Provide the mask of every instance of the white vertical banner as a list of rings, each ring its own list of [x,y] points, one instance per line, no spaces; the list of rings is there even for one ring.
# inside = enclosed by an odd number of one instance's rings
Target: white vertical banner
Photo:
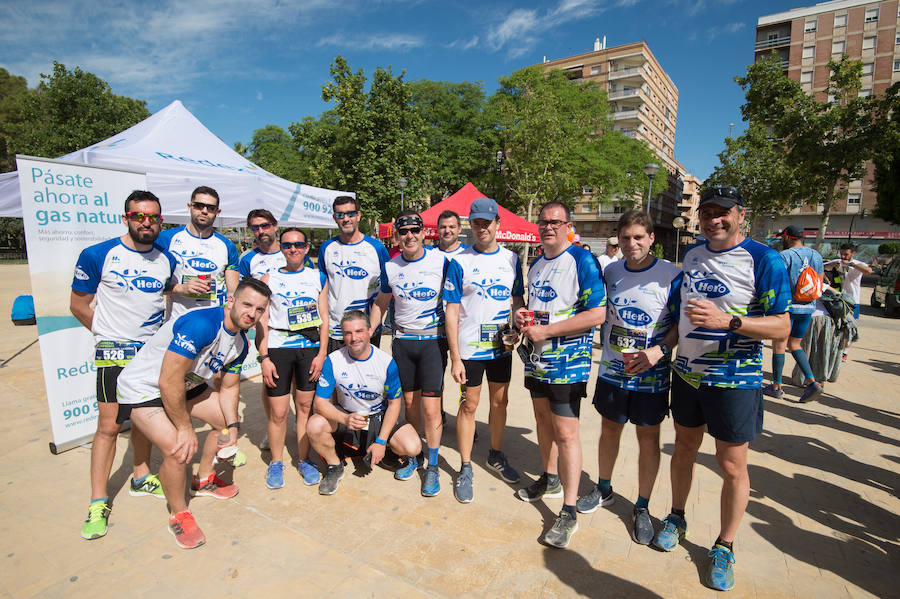
[[[81,251],[88,246],[122,235],[127,229],[122,220],[125,198],[135,189],[146,189],[146,173],[104,168],[40,158],[17,156],[17,164],[32,291],[34,297],[41,354],[53,439],[49,447],[54,454],[86,441],[96,430],[97,410],[93,335],[72,316],[69,307],[74,265]]]

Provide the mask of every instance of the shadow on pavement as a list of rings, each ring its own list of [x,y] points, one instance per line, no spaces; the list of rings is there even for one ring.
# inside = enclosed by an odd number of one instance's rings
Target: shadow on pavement
[[[870,429],[858,426],[845,422],[830,414],[824,414],[813,409],[816,403],[802,404],[790,404],[777,400],[767,399],[765,401],[765,412],[773,414],[808,425],[826,426],[846,433],[897,447],[900,447],[900,441],[883,435]],[[841,399],[825,393],[819,399],[825,406],[836,399]]]
[[[642,598],[661,598],[661,596],[640,585],[595,568],[582,556],[576,552],[548,547],[544,551],[544,559],[545,567],[555,574],[560,581],[567,585],[580,596],[591,597]]]

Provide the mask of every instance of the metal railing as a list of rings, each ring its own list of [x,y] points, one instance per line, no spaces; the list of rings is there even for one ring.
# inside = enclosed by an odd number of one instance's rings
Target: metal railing
[[[776,38],[758,41],[756,42],[755,47],[756,50],[760,50],[788,44],[790,43],[790,35],[786,36],[783,36]]]

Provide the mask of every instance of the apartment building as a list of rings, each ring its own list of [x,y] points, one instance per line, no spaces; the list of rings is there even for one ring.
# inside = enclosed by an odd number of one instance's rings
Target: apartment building
[[[691,174],[685,174],[683,178],[683,187],[681,200],[678,206],[682,217],[686,220],[686,224],[682,231],[682,243],[692,240],[695,236],[699,234],[699,218],[698,213],[700,197],[700,188],[703,182],[698,178]]]
[[[593,51],[564,58],[544,61],[541,66],[546,69],[562,69],[571,80],[596,82],[606,89],[613,113],[613,127],[629,137],[646,141],[656,154],[661,168],[653,183],[653,198],[650,204],[650,212],[657,229],[656,237],[668,251],[675,246],[674,230],[671,224],[674,217],[680,215],[677,205],[681,200],[683,167],[675,158],[674,146],[678,106],[678,90],[671,78],[664,71],[644,41],[607,48],[605,38],[594,40]],[[573,219],[582,238],[602,240],[615,234],[618,218],[627,207],[615,201],[604,206],[594,199],[592,188],[585,188],[575,207]],[[644,177],[643,172],[634,175]]]
[[[756,31],[755,59],[759,60],[775,51],[787,75],[820,101],[828,100],[827,88],[830,72],[827,65],[832,58],[839,59],[842,54],[863,62],[862,95],[879,95],[894,82],[900,81],[900,5],[897,1],[833,0],[808,7],[796,8],[780,13],[759,17]],[[873,167],[869,163],[867,175],[861,180],[851,181],[845,197],[836,201],[826,238],[830,246],[849,239],[870,250],[886,239],[900,239],[900,228],[869,216],[877,203],[877,193],[872,189]],[[788,223],[801,224],[811,235],[818,229],[821,207],[804,206],[793,213],[774,219],[770,228],[774,232]]]

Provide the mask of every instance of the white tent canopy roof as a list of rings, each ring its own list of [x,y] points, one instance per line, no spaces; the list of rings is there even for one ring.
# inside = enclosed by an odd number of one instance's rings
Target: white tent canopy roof
[[[160,198],[166,222],[186,223],[189,219],[188,204],[192,190],[204,184],[217,190],[220,197],[221,212],[216,222],[217,226],[235,226],[246,224],[246,214],[253,208],[267,208],[282,225],[328,228],[335,228],[331,215],[331,204],[334,196],[355,194],[294,183],[278,177],[257,166],[236,152],[211,132],[185,108],[180,101],[176,100],[140,123],[104,141],[62,157],[61,160],[105,167],[146,172],[148,189]],[[0,216],[22,217],[21,202],[17,172],[0,174]]]

